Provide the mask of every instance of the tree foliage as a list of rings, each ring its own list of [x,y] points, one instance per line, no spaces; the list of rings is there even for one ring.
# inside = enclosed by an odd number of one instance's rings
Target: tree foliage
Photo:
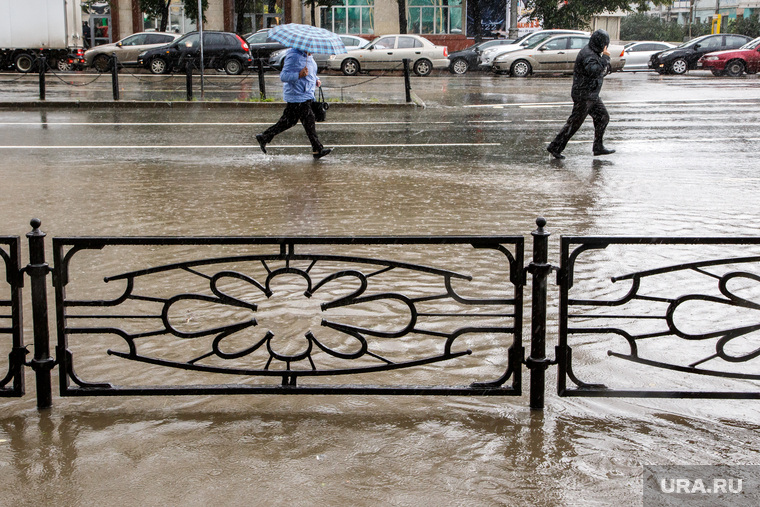
[[[760,15],[754,14],[748,18],[742,18],[729,21],[727,33],[734,33],[746,35],[755,38],[760,36]]]
[[[543,19],[543,25],[545,29],[557,28],[574,29],[588,28],[593,16],[606,12],[613,12],[620,10],[628,12],[647,9],[647,2],[643,0],[632,2],[628,0],[528,0],[528,9],[532,8],[531,19]],[[653,5],[666,5],[672,3],[672,0],[652,0]]]

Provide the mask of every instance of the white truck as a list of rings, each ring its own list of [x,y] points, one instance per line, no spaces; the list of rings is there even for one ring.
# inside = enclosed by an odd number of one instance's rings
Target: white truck
[[[82,19],[81,0],[0,0],[0,69],[15,69],[21,72],[29,72],[35,68],[35,59],[40,56],[45,56],[49,65],[54,69],[65,70],[70,68],[74,58],[83,54]]]

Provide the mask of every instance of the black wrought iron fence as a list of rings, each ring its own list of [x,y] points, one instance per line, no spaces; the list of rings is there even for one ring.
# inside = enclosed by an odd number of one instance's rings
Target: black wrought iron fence
[[[8,355],[8,364],[7,371],[0,382],[0,397],[19,397],[24,395],[25,390],[23,368],[27,352],[24,347],[21,296],[23,277],[20,267],[20,242],[18,237],[0,237],[0,257],[5,268],[5,275],[2,279],[5,285],[0,293],[0,339],[2,339],[2,353]]]
[[[433,237],[120,237],[52,238],[53,267],[45,262],[45,235],[36,219],[28,236],[30,264],[20,269],[18,238],[2,238],[10,298],[0,300],[0,308],[12,309],[0,331],[10,338],[9,371],[1,387],[4,396],[23,394],[23,365],[35,370],[39,408],[52,405],[51,372],[57,365],[61,396],[213,394],[348,394],[520,396],[523,366],[530,370],[530,407],[543,409],[546,371],[556,364],[559,396],[711,398],[760,398],[756,332],[760,331],[760,238],[561,237],[561,265],[548,263],[549,233],[539,218],[533,238],[533,260],[525,266],[523,236]],[[22,276],[30,277],[35,346],[33,359],[25,363],[20,304]],[[555,359],[546,356],[548,283],[551,272],[557,271],[559,313]],[[523,292],[529,274],[532,286],[530,352],[527,358],[523,346]],[[50,356],[47,283],[52,272],[57,343],[54,357]]]

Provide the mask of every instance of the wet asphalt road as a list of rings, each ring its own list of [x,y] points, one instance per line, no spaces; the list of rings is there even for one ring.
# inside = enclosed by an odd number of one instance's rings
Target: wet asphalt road
[[[556,262],[560,234],[760,236],[760,177],[757,172],[760,117],[760,92],[757,76],[720,80],[702,72],[685,76],[611,75],[602,93],[612,117],[606,143],[619,151],[609,157],[592,157],[590,121],[575,135],[563,161],[553,160],[544,149],[569,114],[569,77],[545,77],[521,80],[484,75],[413,77],[412,88],[427,107],[404,106],[401,77],[324,76],[329,96],[361,104],[335,104],[318,128],[322,141],[336,151],[315,163],[300,126],[279,136],[264,156],[252,137],[278,118],[282,104],[243,104],[256,90],[255,82],[223,77],[204,103],[166,105],[183,97],[184,77],[149,83],[123,77],[122,101],[153,101],[113,107],[109,82],[102,78],[90,87],[48,82],[48,107],[35,106],[37,89],[32,77],[0,74],[0,103],[21,102],[0,112],[0,235],[25,235],[31,217],[40,217],[48,237],[72,235],[268,235],[520,234],[528,238],[539,214],[549,219],[550,262]],[[250,505],[257,502],[272,505],[641,505],[642,464],[756,464],[759,407],[756,401],[599,399],[558,398],[553,368],[548,375],[545,413],[530,412],[525,395],[510,400],[415,397],[191,397],[55,398],[52,411],[35,410],[31,372],[25,399],[3,401],[0,424],[0,466],[5,473],[1,497],[16,505]],[[548,350],[556,343],[556,322],[549,322]],[[556,312],[556,286],[551,285],[550,312]],[[95,75],[67,78],[83,84]],[[276,76],[269,75],[268,88],[277,90]]]

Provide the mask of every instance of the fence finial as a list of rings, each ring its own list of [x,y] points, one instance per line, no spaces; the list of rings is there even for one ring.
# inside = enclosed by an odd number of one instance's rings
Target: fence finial
[[[547,223],[547,220],[543,217],[539,217],[536,219],[536,223],[538,227],[538,232],[544,232],[543,229]]]
[[[39,232],[39,228],[41,225],[41,220],[37,218],[32,218],[30,222],[30,224],[33,229],[32,233],[37,233]]]

